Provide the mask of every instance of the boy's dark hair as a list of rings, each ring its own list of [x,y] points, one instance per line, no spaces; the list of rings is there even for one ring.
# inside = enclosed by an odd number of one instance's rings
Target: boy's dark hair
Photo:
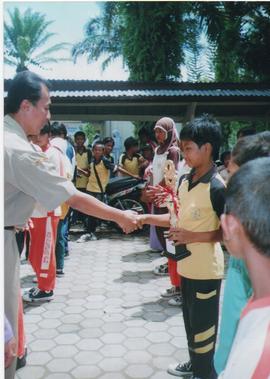
[[[65,139],[67,136],[67,131],[66,126],[62,123],[57,122],[53,122],[51,125],[51,133],[52,137],[58,137],[62,135],[63,134]]]
[[[180,133],[180,140],[189,140],[194,142],[200,147],[206,143],[210,143],[212,147],[212,156],[214,161],[218,159],[219,153],[222,137],[221,131],[220,124],[213,116],[207,114],[203,114],[201,117],[196,118],[187,125],[183,127]]]
[[[229,181],[226,193],[226,209],[225,213],[232,214],[239,219],[249,239],[258,251],[270,258],[270,193],[269,189],[270,177],[270,157],[266,157],[264,158],[258,158],[246,163],[233,175]]]
[[[250,126],[248,127],[244,127],[238,130],[237,133],[237,139],[250,135],[252,135],[256,134],[256,129],[254,127]]]
[[[137,140],[133,137],[128,137],[124,142],[124,146],[126,151],[130,149],[131,147],[135,147],[139,145]]]
[[[86,136],[84,132],[82,131],[77,131],[74,135],[74,139],[76,139],[78,137],[83,137],[86,141]]]
[[[145,144],[147,145],[144,145],[141,149],[142,152],[146,151],[150,151],[153,152],[153,147],[149,144]]]
[[[232,151],[232,157],[234,162],[239,166],[241,166],[248,161],[261,157],[265,157],[270,156],[270,131],[266,131],[254,135],[250,135],[239,139],[236,144]]]
[[[6,113],[18,113],[22,100],[28,100],[34,105],[40,100],[41,96],[41,84],[45,85],[49,90],[50,86],[49,82],[38,75],[32,72],[27,70],[28,71],[23,71],[17,74],[12,81],[8,92],[6,104]]]
[[[45,124],[43,128],[40,130],[40,134],[42,135],[46,134],[50,134],[51,132],[51,127],[50,123],[46,123],[48,124]]]
[[[103,139],[103,143],[104,145],[108,143],[112,143],[114,147],[114,145],[115,143],[113,138],[111,137],[106,137]]]
[[[104,148],[104,144],[102,140],[98,140],[94,142],[92,149],[96,148],[95,147],[95,146],[100,145]]]

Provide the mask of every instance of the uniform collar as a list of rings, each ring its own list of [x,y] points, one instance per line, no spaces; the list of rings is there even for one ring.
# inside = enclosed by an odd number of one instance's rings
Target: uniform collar
[[[17,135],[21,137],[26,141],[28,142],[28,140],[26,135],[23,129],[19,123],[13,118],[9,115],[6,115],[4,118],[5,125],[7,126],[9,131],[13,132]]]
[[[205,174],[196,181],[196,183],[200,183],[198,182],[204,183],[208,183],[215,174],[216,174],[217,170],[216,166],[214,164],[213,167]],[[189,181],[190,183],[192,180],[192,178],[195,172],[195,171],[194,167],[187,176],[187,178]]]
[[[269,296],[255,300],[253,299],[253,295],[248,302],[246,306],[243,310],[241,314],[241,319],[245,317],[247,314],[253,310],[262,308],[269,307],[270,305],[270,296]]]

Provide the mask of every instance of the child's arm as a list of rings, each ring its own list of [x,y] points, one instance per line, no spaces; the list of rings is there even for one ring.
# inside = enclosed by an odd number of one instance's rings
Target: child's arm
[[[140,177],[136,175],[134,175],[128,171],[123,168],[124,167],[118,166],[117,167],[116,171],[118,171],[124,174],[132,177],[138,179],[140,179]]]
[[[137,218],[137,226],[140,228],[142,228],[144,224],[146,224],[158,226],[163,227],[169,227],[170,225],[170,215],[168,212],[167,214],[157,215],[150,214],[138,215]]]
[[[222,241],[222,232],[221,228],[220,228],[216,230],[205,232],[194,232],[181,228],[170,228],[168,235],[169,236],[169,240],[174,241],[176,246],[181,244],[198,243],[209,243],[218,242]]]

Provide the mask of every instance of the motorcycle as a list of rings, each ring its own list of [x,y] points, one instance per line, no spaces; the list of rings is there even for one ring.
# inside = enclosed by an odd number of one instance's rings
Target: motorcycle
[[[144,179],[138,179],[131,177],[114,177],[116,178],[111,178],[106,188],[107,204],[115,208],[122,210],[131,210],[136,212],[139,214],[143,214],[147,213],[147,209],[146,204],[141,201],[142,190],[146,187],[147,183]]]

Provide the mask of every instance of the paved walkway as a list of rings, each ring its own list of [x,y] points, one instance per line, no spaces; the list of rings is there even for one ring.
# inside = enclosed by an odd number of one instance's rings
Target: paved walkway
[[[82,379],[96,378],[105,379],[140,378],[163,379],[172,378],[166,371],[168,364],[187,359],[187,349],[181,308],[168,306],[166,301],[160,298],[160,293],[169,286],[169,277],[157,277],[152,272],[153,268],[164,260],[159,254],[149,251],[147,238],[143,236],[126,236],[115,233],[109,235],[104,232],[102,238],[95,242],[78,243],[70,241],[70,259],[65,261],[65,277],[57,279],[54,301],[25,306],[25,322],[28,350],[27,366],[17,372],[17,379],[67,379],[71,378]],[[21,264],[22,287],[31,287],[33,276],[31,268],[28,264]],[[78,235],[71,236],[76,240]]]

